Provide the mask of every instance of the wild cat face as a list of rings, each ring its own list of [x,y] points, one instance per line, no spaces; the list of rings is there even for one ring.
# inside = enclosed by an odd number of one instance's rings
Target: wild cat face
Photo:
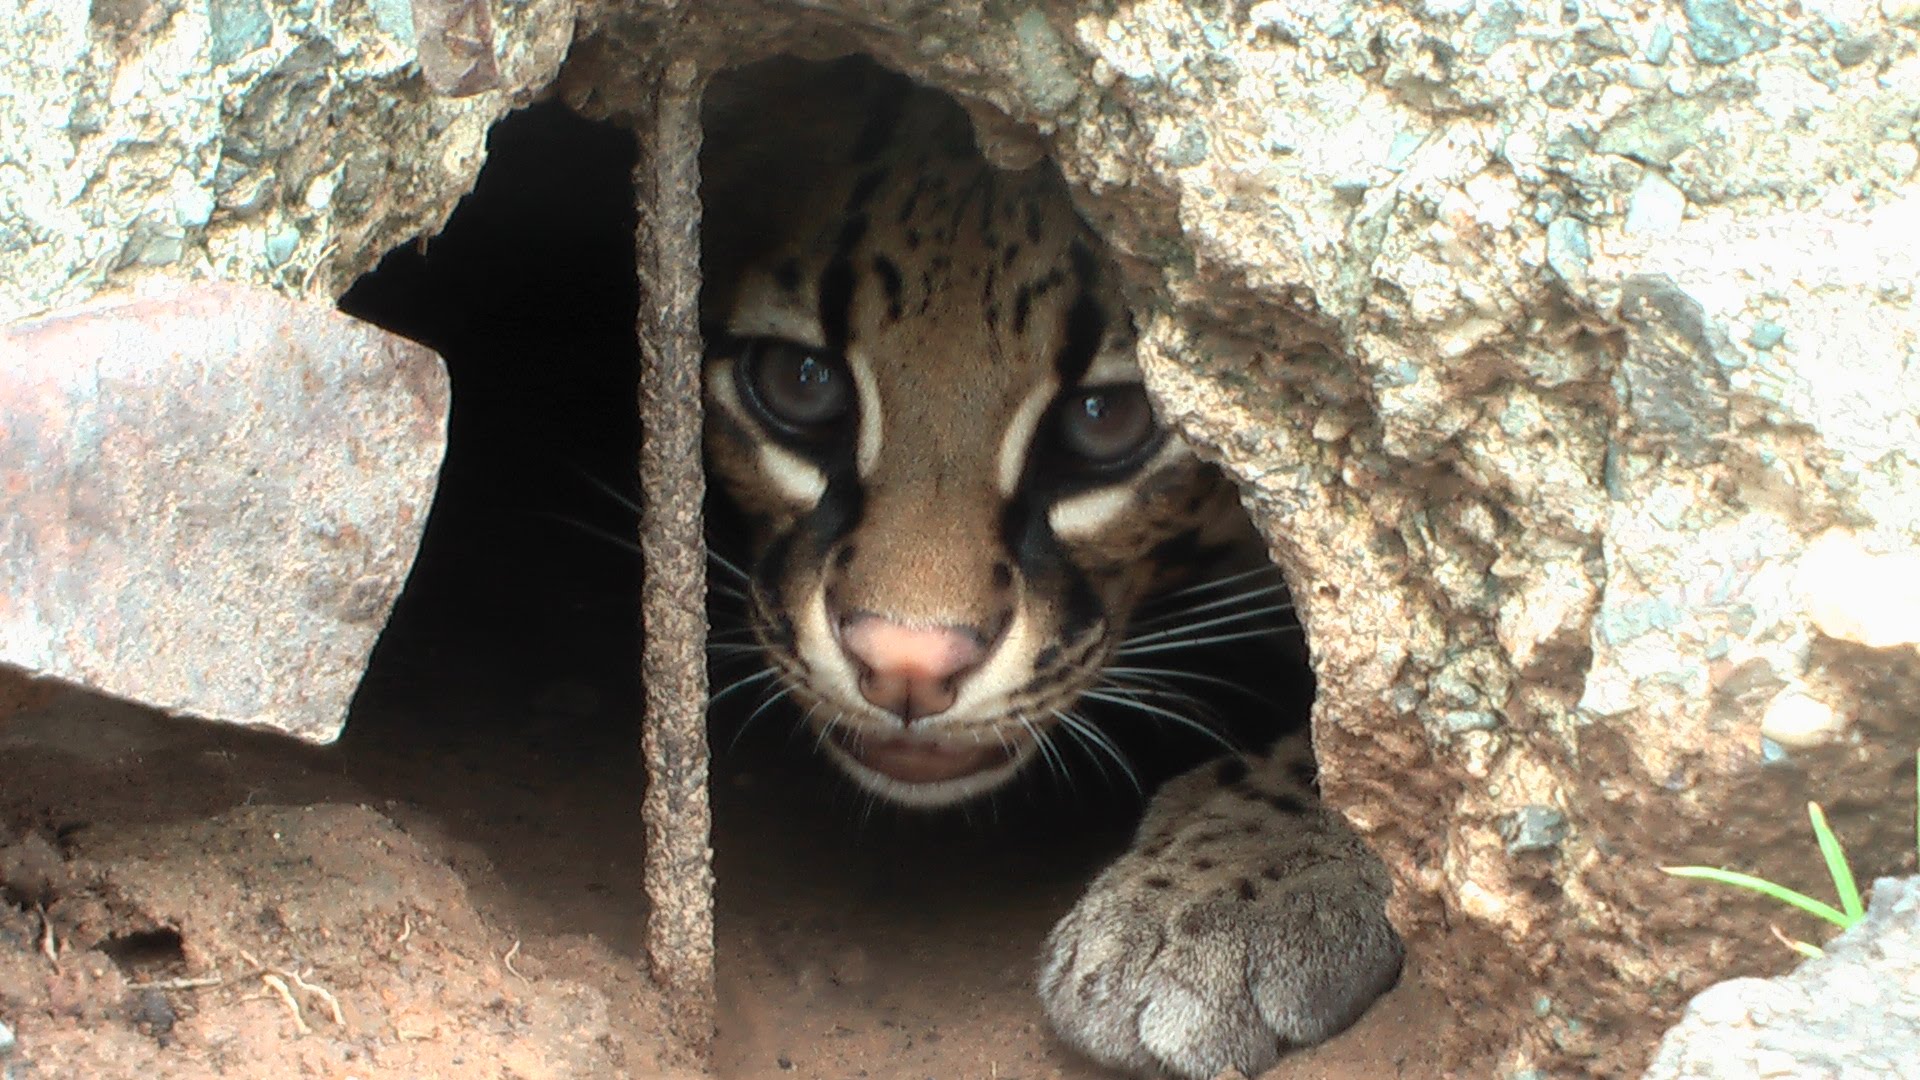
[[[711,473],[752,522],[749,621],[761,652],[834,761],[863,786],[898,802],[937,806],[999,787],[1040,751],[1040,741],[1102,672],[1137,607],[1165,575],[1168,553],[1211,541],[1224,519],[1245,526],[1229,485],[1158,422],[1140,382],[1132,326],[1104,251],[1050,168],[998,171],[978,155],[965,114],[950,101],[860,60],[825,66],[777,60],[751,71],[758,99],[793,103],[774,112],[730,99],[723,85],[710,99],[705,169],[708,450]]]

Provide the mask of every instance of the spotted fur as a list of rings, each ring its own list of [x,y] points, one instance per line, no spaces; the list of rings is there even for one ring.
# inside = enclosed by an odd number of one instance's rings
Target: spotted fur
[[[821,65],[778,59],[718,81],[709,96],[704,181],[709,470],[752,524],[748,615],[761,654],[837,766],[879,796],[908,805],[949,805],[999,788],[1045,751],[1048,737],[1103,674],[1149,596],[1259,546],[1229,483],[1144,412],[1133,327],[1108,257],[1049,164],[1009,173],[984,161],[959,106],[859,59]],[[1287,1046],[1317,1041],[1346,1025],[1399,971],[1399,945],[1382,913],[1386,880],[1339,817],[1322,809],[1298,776],[1301,748],[1194,772],[1155,796],[1133,851],[1105,872],[1048,942],[1041,997],[1060,1034],[1091,1056],[1142,1075],[1210,1076],[1226,1064],[1254,1071]],[[872,624],[919,650],[884,683],[854,635]],[[1249,965],[1255,955],[1282,978],[1271,987]],[[1183,1032],[1169,1044],[1154,1032],[1172,1017]]]

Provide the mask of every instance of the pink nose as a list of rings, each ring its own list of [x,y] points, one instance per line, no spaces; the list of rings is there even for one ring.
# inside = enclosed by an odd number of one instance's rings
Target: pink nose
[[[910,627],[865,612],[843,618],[840,625],[841,646],[859,669],[859,689],[869,703],[902,717],[907,722],[944,711],[953,705],[960,680],[984,661],[987,651],[982,635],[966,627]]]

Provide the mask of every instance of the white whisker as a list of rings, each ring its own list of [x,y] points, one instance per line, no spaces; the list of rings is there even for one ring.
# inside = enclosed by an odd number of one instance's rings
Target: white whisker
[[[1232,689],[1259,700],[1265,700],[1265,696],[1236,681],[1178,668],[1161,668],[1126,666],[1111,666],[1104,669],[1104,673],[1146,679],[1155,679],[1161,685],[1167,685],[1174,680],[1187,680]]]
[[[1101,701],[1130,708],[1171,721],[1179,725],[1207,736],[1229,753],[1236,753],[1239,749],[1217,731],[1195,719],[1148,702],[1126,697],[1107,694],[1094,690],[1089,690],[1082,693],[1083,698]]]
[[[1280,604],[1261,607],[1237,612],[1146,634],[1130,637],[1126,640],[1125,645],[1138,645],[1184,635],[1218,626],[1226,625],[1291,610],[1292,604]]]
[[[1115,650],[1115,657],[1133,656],[1185,649],[1278,635],[1296,629],[1291,627],[1270,626],[1249,630],[1188,640],[1179,640],[1145,645],[1127,644]]]
[[[1137,775],[1124,756],[1108,737],[1095,726],[1077,715],[1057,709],[1054,714],[1068,730],[1113,761],[1137,794],[1144,795],[1144,791],[1139,782]],[[1104,776],[1106,772],[1104,765],[1099,765],[1099,758],[1095,755],[1094,760]]]
[[[709,707],[724,697],[742,688],[775,676],[777,672],[772,667],[767,667],[758,672],[736,680],[717,692],[709,695],[708,702]]]
[[[747,729],[763,714],[774,705],[789,696],[795,687],[787,684],[765,699],[741,724],[728,744],[728,754],[734,753]]]
[[[1277,568],[1270,565],[1263,565],[1251,569],[1187,586],[1177,590],[1158,595],[1154,600],[1159,601],[1169,600],[1222,588],[1261,574],[1278,574]]]
[[[1162,624],[1174,619],[1192,616],[1230,606],[1260,597],[1286,591],[1283,585],[1275,584],[1239,593],[1209,602],[1186,606],[1155,614],[1135,624],[1138,628]],[[1282,606],[1282,610],[1290,610],[1293,606],[1290,601]]]

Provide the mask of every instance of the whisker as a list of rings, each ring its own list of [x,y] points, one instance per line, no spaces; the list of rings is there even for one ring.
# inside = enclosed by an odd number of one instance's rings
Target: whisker
[[[1095,748],[1082,729],[1062,713],[1054,712],[1061,725],[1060,730],[1068,735],[1074,748],[1087,757],[1092,763],[1107,786],[1111,788],[1113,781],[1104,757],[1096,752]]]
[[[764,651],[760,645],[748,643],[710,642],[706,647],[707,653],[715,655],[735,655],[760,653]]]
[[[1174,701],[1193,708],[1204,715],[1212,712],[1203,700],[1191,694],[1176,690],[1125,683],[1112,680],[1108,680],[1097,685],[1102,689],[1110,689],[1124,696],[1144,696]]]
[[[1015,718],[1023,726],[1035,743],[1038,751],[1046,763],[1050,774],[1060,780],[1066,782],[1070,790],[1075,790],[1073,782],[1065,766],[1064,760],[1060,757],[1058,748],[1052,745],[1051,736],[1043,732],[1023,713],[1016,713]]]
[[[1261,574],[1278,574],[1278,569],[1270,565],[1263,565],[1251,569],[1202,582],[1173,591],[1161,594],[1155,597],[1156,602],[1179,598],[1225,587]]]
[[[1149,679],[1160,677],[1158,681],[1163,685],[1175,680],[1185,680],[1213,685],[1234,690],[1258,700],[1266,700],[1266,696],[1242,684],[1232,680],[1183,669],[1124,666],[1110,666],[1103,669],[1103,673]]]
[[[727,751],[730,755],[736,750],[741,739],[750,726],[771,707],[791,694],[795,688],[791,685],[785,685],[764,700],[741,724],[729,742]]]
[[[638,499],[617,488],[577,464],[572,467],[578,476],[611,498],[619,505],[637,515],[643,513],[643,509]]]
[[[1188,718],[1204,724],[1215,730],[1221,730],[1223,718],[1218,710],[1209,702],[1193,695],[1176,690],[1148,688],[1121,683],[1109,680],[1095,688],[1111,690],[1140,704],[1144,704],[1143,698],[1153,698],[1169,705],[1188,710],[1191,714]]]
[[[638,516],[644,512],[640,501],[582,468],[575,465],[574,470],[582,479],[608,496],[619,505]],[[744,583],[751,581],[748,574],[736,564],[715,552],[709,547],[707,553],[709,559]],[[626,545],[637,553],[641,550],[636,542]]]
[[[1248,620],[1291,610],[1293,606],[1289,603],[1261,607],[1237,612],[1146,634],[1128,637],[1125,643],[1131,645],[1148,643],[1215,627]]]
[[[528,511],[534,516],[567,525],[586,534],[644,559],[644,550],[635,539],[611,532],[573,517],[549,511]],[[707,555],[709,560],[736,577],[744,584],[750,584],[750,576],[736,564],[708,548]],[[745,592],[734,586],[716,582],[710,579],[707,586],[712,590],[744,602],[749,598]]]
[[[1060,719],[1067,729],[1086,741],[1091,746],[1105,753],[1120,770],[1138,795],[1145,795],[1136,773],[1109,737],[1083,718],[1064,711],[1057,711],[1053,714]],[[1105,768],[1101,765],[1101,773],[1105,775]]]
[[[1238,753],[1239,749],[1217,731],[1193,718],[1148,702],[1102,693],[1096,690],[1087,690],[1082,693],[1083,698],[1105,702],[1130,708],[1168,720],[1206,736],[1229,753]]]
[[[822,725],[816,734],[814,742],[814,749],[816,753],[822,751],[829,735],[844,717],[837,713]],[[817,702],[807,710],[801,721],[801,728],[811,726],[811,718],[821,707],[822,702]]]
[[[1055,733],[1039,730],[1036,725],[1037,738],[1040,744],[1050,756],[1053,765],[1052,774],[1063,784],[1070,793],[1078,794],[1078,777],[1068,760],[1065,752],[1059,744]]]
[[[610,532],[602,528],[563,514],[542,510],[529,510],[529,515],[567,525],[584,533],[636,555],[644,555],[643,550],[637,541],[623,535]]]
[[[1115,650],[1116,657],[1145,655],[1160,652],[1194,648],[1211,645],[1278,635],[1297,631],[1298,627],[1284,626],[1269,626],[1249,630],[1188,640],[1180,640],[1144,645],[1127,644]]]
[[[1209,611],[1227,607],[1260,597],[1286,591],[1284,584],[1275,584],[1237,593],[1230,596],[1198,604],[1185,606],[1161,613],[1157,613],[1146,619],[1137,622],[1135,626],[1144,627],[1161,624],[1180,617],[1197,615]],[[1291,609],[1293,605],[1289,601],[1284,607]]]
[[[722,698],[742,688],[775,676],[778,672],[774,669],[768,666],[757,673],[746,676],[731,683],[719,691],[710,695],[708,699],[709,707],[716,703]]]
[[[722,569],[727,571],[744,584],[751,585],[750,575],[742,567],[713,550],[709,544],[707,552],[707,558]]]

